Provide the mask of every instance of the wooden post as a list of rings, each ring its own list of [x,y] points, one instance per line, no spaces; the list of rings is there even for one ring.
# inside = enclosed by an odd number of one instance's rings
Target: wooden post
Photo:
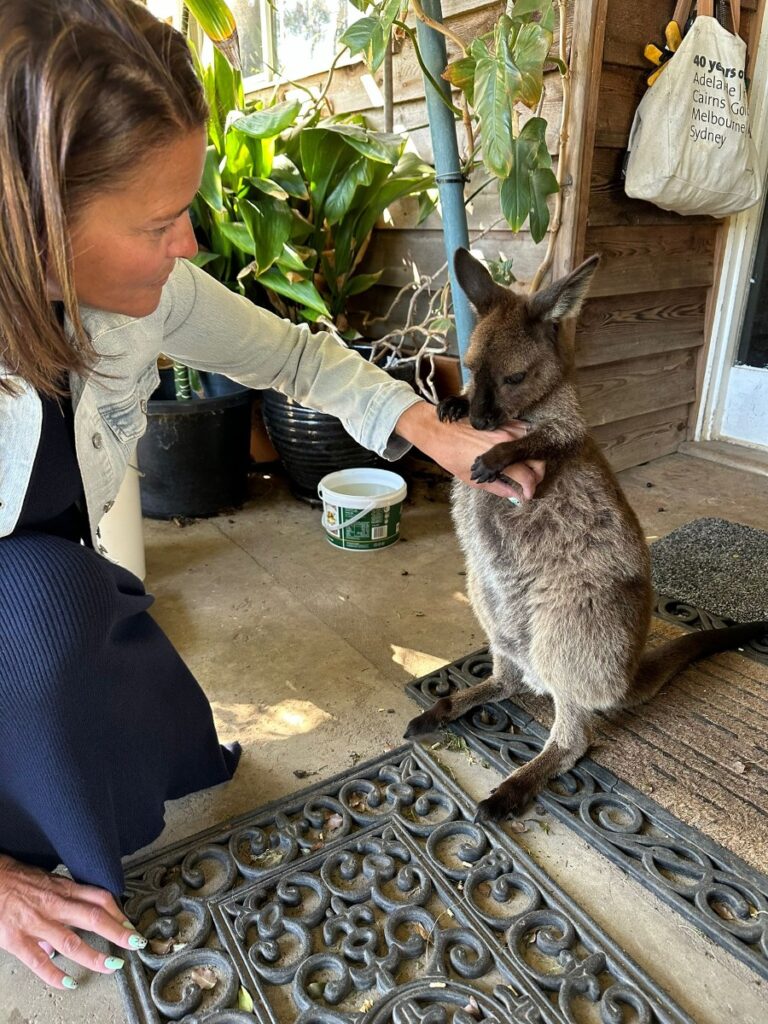
[[[553,280],[565,275],[583,260],[589,207],[592,163],[602,69],[602,62],[608,4],[608,0],[577,0],[573,7],[573,26],[569,67],[572,96],[570,123],[566,128],[570,135],[560,227],[556,241],[551,273]],[[560,327],[560,343],[563,351],[574,353],[575,323],[570,321]]]

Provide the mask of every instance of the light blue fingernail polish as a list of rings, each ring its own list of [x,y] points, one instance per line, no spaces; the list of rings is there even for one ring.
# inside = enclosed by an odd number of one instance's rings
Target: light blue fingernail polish
[[[136,950],[145,948],[147,944],[147,940],[143,937],[137,934],[134,934],[129,937],[129,945],[131,948]]]
[[[63,986],[68,989],[75,989],[78,987],[78,983],[70,976],[64,976],[62,980]]]
[[[104,965],[107,969],[115,971],[121,969],[124,965],[124,960],[118,957],[110,956],[105,958]]]

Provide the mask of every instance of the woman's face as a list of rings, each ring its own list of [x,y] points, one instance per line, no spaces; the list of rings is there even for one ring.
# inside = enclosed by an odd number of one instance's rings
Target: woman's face
[[[139,317],[150,315],[159,305],[162,289],[179,257],[190,258],[198,251],[188,211],[200,184],[206,149],[206,134],[201,130],[181,137],[145,159],[136,169],[128,183],[89,202],[75,218],[71,227],[75,288],[80,302],[103,310]]]

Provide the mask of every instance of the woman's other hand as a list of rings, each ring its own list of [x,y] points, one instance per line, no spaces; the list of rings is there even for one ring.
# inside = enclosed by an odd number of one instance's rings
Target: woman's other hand
[[[502,428],[490,431],[478,431],[471,426],[468,420],[441,422],[438,418],[436,408],[426,402],[419,402],[406,409],[397,422],[396,433],[431,457],[447,470],[465,483],[503,497],[515,497],[518,493],[514,488],[499,480],[485,484],[475,484],[470,477],[471,468],[476,458],[497,444],[519,439],[527,434],[527,425],[521,421],[514,421]],[[519,484],[526,500],[530,500],[544,476],[545,464],[540,461],[515,463],[503,472]]]
[[[57,989],[77,988],[77,983],[56,966],[49,956],[51,950],[97,973],[110,974],[123,966],[123,960],[98,951],[82,939],[74,929],[94,933],[125,949],[143,948],[147,941],[122,923],[126,920],[111,894],[96,887],[78,884],[67,878],[22,864],[4,855],[0,855],[0,947],[15,956],[43,981]]]

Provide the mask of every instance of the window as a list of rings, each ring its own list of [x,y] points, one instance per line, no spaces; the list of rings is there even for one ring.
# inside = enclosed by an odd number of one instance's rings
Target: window
[[[237,23],[246,89],[273,78],[299,79],[329,68],[339,48],[338,40],[350,24],[363,16],[348,0],[227,0]],[[183,0],[147,0],[148,7],[158,17],[170,19],[179,27]]]

